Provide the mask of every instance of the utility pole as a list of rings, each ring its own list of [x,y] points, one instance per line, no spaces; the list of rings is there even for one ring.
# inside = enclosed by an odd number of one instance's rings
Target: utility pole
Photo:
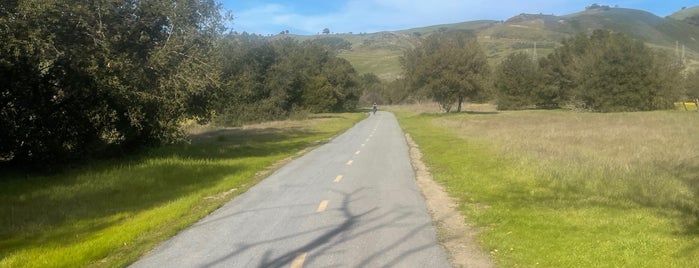
[[[682,45],[682,51],[681,62],[684,66],[686,63],[686,58],[685,49],[685,45]]]
[[[533,57],[533,61],[536,63],[538,61],[537,48],[537,44],[538,43],[534,42],[534,48]]]

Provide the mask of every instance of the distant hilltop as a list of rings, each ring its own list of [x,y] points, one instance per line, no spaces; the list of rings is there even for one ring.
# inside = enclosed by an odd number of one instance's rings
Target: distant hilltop
[[[695,66],[699,57],[699,6],[685,8],[667,17],[663,18],[646,11],[640,10],[593,4],[581,12],[560,16],[548,14],[520,14],[503,21],[481,20],[458,23],[427,26],[396,31],[354,34],[346,33],[312,35],[308,36],[292,35],[284,35],[303,40],[332,36],[345,39],[352,44],[351,49],[342,52],[341,56],[349,60],[360,73],[371,72],[386,80],[392,80],[398,77],[400,73],[399,58],[405,49],[412,47],[423,37],[437,31],[452,30],[473,30],[478,36],[482,45],[486,51],[490,61],[496,63],[512,52],[536,50],[537,55],[544,56],[551,52],[564,38],[580,33],[589,33],[596,29],[605,29],[626,34],[631,37],[645,42],[653,47],[663,49],[672,53],[682,53],[690,66]]]

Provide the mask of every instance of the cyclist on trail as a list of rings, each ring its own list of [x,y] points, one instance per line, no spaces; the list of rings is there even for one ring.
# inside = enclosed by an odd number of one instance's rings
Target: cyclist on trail
[[[378,103],[374,102],[372,108],[373,114],[375,114],[377,110],[378,109],[377,104]]]

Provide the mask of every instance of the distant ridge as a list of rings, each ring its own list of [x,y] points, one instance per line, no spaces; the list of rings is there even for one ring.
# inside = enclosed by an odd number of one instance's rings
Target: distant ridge
[[[388,32],[353,34],[333,34],[332,36],[340,37],[352,43],[352,49],[339,54],[350,61],[360,73],[373,72],[386,81],[400,77],[400,57],[405,50],[414,46],[420,39],[434,32],[445,30],[469,30],[476,33],[491,62],[496,63],[511,53],[518,51],[533,53],[536,46],[536,53],[539,57],[547,55],[565,38],[581,33],[589,33],[596,29],[605,29],[626,34],[631,37],[645,42],[650,46],[670,52],[670,54],[677,53],[683,48],[690,65],[699,67],[699,6],[686,8],[664,18],[642,10],[604,6],[596,6],[580,12],[561,16],[542,14],[519,14],[504,21],[482,20],[428,26]],[[321,38],[328,35],[301,36],[300,39]]]
[[[699,15],[699,5],[695,7],[685,8],[669,16],[671,18],[678,20],[684,20],[690,17],[694,16]]]

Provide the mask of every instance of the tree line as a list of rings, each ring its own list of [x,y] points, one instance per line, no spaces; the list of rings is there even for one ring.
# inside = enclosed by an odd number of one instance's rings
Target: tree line
[[[431,99],[439,103],[444,111],[460,111],[463,101],[479,102],[491,101],[501,110],[566,108],[580,111],[603,112],[644,111],[672,108],[673,102],[680,100],[693,100],[699,97],[699,73],[689,73],[683,62],[659,50],[650,48],[642,42],[622,34],[605,30],[596,30],[589,34],[581,34],[566,39],[546,57],[536,58],[528,53],[514,53],[492,68],[483,50],[479,45],[475,34],[467,31],[439,31],[428,36],[416,47],[405,52],[402,58],[403,77],[394,83],[405,87],[403,94],[397,94],[391,85],[384,86],[382,96],[389,101],[419,101],[423,99]]]
[[[215,110],[218,114],[214,120],[221,124],[236,125],[251,122],[286,118],[294,114],[349,111],[355,109],[361,93],[361,81],[357,73],[347,60],[337,57],[338,50],[350,48],[350,43],[339,38],[324,38],[300,42],[289,38],[271,39],[245,33],[240,35],[235,34],[226,36],[220,44],[222,65],[220,98]]]
[[[231,33],[224,27],[231,17],[222,13],[221,5],[212,0],[60,0],[48,1],[12,0],[0,2],[0,146],[0,165],[25,166],[40,166],[66,163],[91,157],[125,153],[139,148],[182,140],[181,123],[194,119],[203,124],[212,120],[222,124],[241,124],[246,122],[284,118],[293,113],[343,111],[354,109],[361,93],[360,77],[346,60],[337,57],[337,50],[347,48],[348,44],[334,39],[299,42],[288,39],[266,39],[255,35]]]

